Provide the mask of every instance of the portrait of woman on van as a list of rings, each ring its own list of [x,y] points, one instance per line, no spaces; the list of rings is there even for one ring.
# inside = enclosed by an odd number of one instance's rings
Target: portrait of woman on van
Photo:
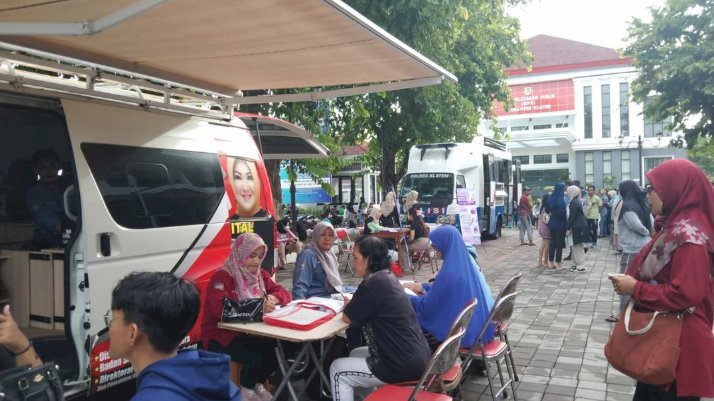
[[[236,214],[238,218],[263,217],[267,215],[266,211],[261,209],[260,199],[261,191],[261,184],[257,169],[255,162],[237,158],[227,158],[227,165],[230,177],[230,185],[236,200]]]

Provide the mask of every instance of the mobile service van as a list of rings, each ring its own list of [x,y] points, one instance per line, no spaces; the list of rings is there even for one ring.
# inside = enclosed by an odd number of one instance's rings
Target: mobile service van
[[[56,361],[65,384],[79,383],[93,393],[133,378],[133,371],[126,361],[111,359],[108,353],[108,333],[104,317],[109,310],[112,287],[131,271],[171,271],[196,283],[202,293],[214,271],[222,266],[229,252],[232,239],[244,232],[258,232],[270,248],[263,267],[272,272],[275,258],[272,193],[261,153],[242,118],[258,129],[263,122],[262,146],[270,156],[284,151],[281,144],[287,142],[307,153],[307,147],[320,154],[327,151],[308,134],[283,121],[255,115],[242,114],[237,118],[210,109],[176,105],[176,99],[186,103],[188,97],[175,97],[167,104],[153,91],[144,92],[133,86],[129,91],[107,78],[96,84],[89,96],[70,93],[87,85],[76,77],[57,74],[51,62],[39,59],[34,64],[4,63],[1,73],[25,84],[20,88],[5,84],[0,85],[1,146],[0,151],[0,250],[1,276],[15,320],[32,341],[43,359]],[[199,324],[184,339],[183,347],[196,346],[200,340]],[[145,107],[153,99],[159,107]]]
[[[509,186],[512,180],[511,154],[503,143],[481,136],[476,136],[472,143],[446,143],[415,145],[410,149],[407,171],[400,184],[400,197],[402,201],[412,189],[419,193],[417,206],[422,209],[424,220],[432,223],[440,221],[440,216],[458,215],[457,193],[458,189],[466,189],[475,196],[479,225],[482,235],[488,235],[499,238],[504,222],[504,215],[509,204]]]

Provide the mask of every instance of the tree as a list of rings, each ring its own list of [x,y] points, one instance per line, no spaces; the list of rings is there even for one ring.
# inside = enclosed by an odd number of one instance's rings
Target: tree
[[[690,160],[698,165],[711,179],[714,178],[714,138],[710,137],[701,137],[696,140],[694,145],[687,153]]]
[[[634,100],[645,104],[644,114],[654,121],[664,121],[672,118],[672,129],[684,132],[688,147],[692,148],[700,135],[714,136],[714,52],[714,0],[668,0],[663,7],[650,9],[652,20],[648,23],[636,18],[631,23],[628,29],[630,44],[626,49],[625,54],[633,57],[640,74],[633,84],[632,93]],[[650,97],[653,93],[659,95]]]
[[[459,84],[448,83],[436,86],[338,99],[331,102],[333,112],[330,118],[332,132],[344,143],[370,142],[365,161],[382,171],[382,192],[394,186],[406,170],[408,151],[414,144],[449,141],[470,141],[475,134],[480,119],[490,115],[493,99],[508,103],[510,93],[505,81],[504,67],[528,62],[526,44],[518,37],[520,28],[518,21],[504,14],[504,0],[347,0],[352,7],[389,32],[458,76]]]

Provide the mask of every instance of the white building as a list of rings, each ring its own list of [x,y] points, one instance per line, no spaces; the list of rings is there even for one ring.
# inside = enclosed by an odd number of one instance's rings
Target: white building
[[[534,57],[531,69],[517,68],[508,70],[508,82],[515,103],[507,113],[500,103],[495,106],[499,131],[507,140],[514,159],[521,162],[523,184],[537,189],[567,180],[577,180],[583,185],[594,184],[597,188],[617,186],[620,181],[631,179],[645,184],[644,172],[669,159],[686,157],[686,150],[668,147],[673,135],[663,122],[646,121],[642,113],[642,104],[631,102],[630,85],[638,74],[631,59],[622,57],[612,49],[544,35],[540,35],[527,40]],[[488,135],[489,127],[483,126],[481,131]]]

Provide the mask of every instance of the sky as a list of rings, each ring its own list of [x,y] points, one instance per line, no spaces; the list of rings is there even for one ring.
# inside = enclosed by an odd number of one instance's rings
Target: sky
[[[653,6],[660,7],[665,4],[665,0],[530,0],[527,4],[509,8],[509,14],[521,20],[521,35],[525,39],[541,34],[559,37],[607,47],[615,49],[622,49],[626,46],[627,28],[629,22],[634,16],[648,21],[649,14],[648,7]]]

